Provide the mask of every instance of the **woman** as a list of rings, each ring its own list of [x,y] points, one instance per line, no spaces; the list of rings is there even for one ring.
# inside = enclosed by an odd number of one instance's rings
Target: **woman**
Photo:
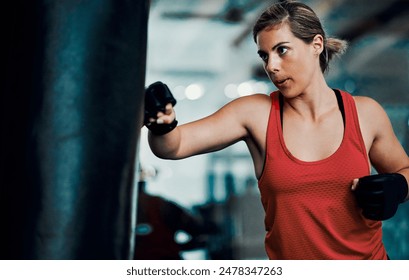
[[[274,4],[263,13],[254,26],[253,33],[265,71],[278,90],[269,95],[257,94],[236,99],[206,118],[178,126],[172,104],[167,104],[166,109],[147,120],[150,148],[160,158],[177,159],[219,150],[241,140],[245,141],[252,157],[266,215],[265,220],[266,233],[265,246],[269,259],[388,259],[382,240],[382,225],[380,221],[393,217],[400,202],[408,200],[409,159],[396,137],[386,113],[378,103],[368,97],[353,97],[346,92],[329,88],[323,76],[333,55],[342,53],[346,47],[345,41],[326,37],[320,22],[315,13],[305,4],[290,1]],[[378,171],[380,175],[370,175],[371,165]],[[147,100],[151,100],[155,94],[147,94]],[[153,112],[147,105],[146,110]]]

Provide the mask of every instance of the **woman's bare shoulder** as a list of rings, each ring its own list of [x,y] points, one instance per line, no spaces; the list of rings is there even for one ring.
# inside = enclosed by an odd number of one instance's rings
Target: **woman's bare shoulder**
[[[271,98],[269,95],[265,94],[251,94],[253,95],[243,96],[238,98],[231,102],[234,104],[243,108],[243,107],[248,109],[249,110],[256,110],[256,111],[264,108],[268,108],[268,110],[271,106]]]
[[[382,106],[374,99],[370,97],[364,96],[354,96],[355,103],[357,108],[359,114],[360,113],[364,117],[374,118],[385,117],[385,112]]]
[[[389,125],[390,121],[389,118],[381,104],[374,99],[370,97],[364,96],[354,96],[355,103],[357,108],[358,114],[361,124],[368,126],[375,130],[380,129],[386,125]]]

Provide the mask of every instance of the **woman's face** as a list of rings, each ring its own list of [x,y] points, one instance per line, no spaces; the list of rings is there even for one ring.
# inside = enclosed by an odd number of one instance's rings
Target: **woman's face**
[[[322,75],[321,69],[319,63],[319,54],[321,53],[323,44],[321,35],[316,35],[312,43],[308,44],[294,36],[287,23],[285,23],[263,29],[257,36],[258,54],[263,61],[265,70],[270,79],[285,97],[292,98],[306,92],[311,85],[318,74]]]

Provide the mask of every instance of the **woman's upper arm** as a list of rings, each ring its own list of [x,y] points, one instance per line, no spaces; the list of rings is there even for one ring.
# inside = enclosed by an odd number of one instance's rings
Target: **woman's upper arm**
[[[366,131],[366,137],[369,137],[369,157],[374,168],[380,173],[389,173],[396,172],[402,169],[409,167],[409,159],[405,151],[396,136],[389,118],[382,106],[371,98],[361,98],[363,97],[357,99],[357,104],[360,116],[361,128]]]
[[[182,158],[205,153],[222,149],[230,145],[247,137],[249,132],[247,128],[252,109],[257,111],[258,103],[263,97],[256,95],[239,98],[230,102],[214,113],[202,119],[178,126],[179,140],[179,145],[172,158]]]

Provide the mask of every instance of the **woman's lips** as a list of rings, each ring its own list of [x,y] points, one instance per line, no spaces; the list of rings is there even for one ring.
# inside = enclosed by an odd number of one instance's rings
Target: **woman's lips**
[[[285,84],[287,82],[288,78],[287,79],[277,80],[276,79],[275,83],[277,86],[281,86]]]

